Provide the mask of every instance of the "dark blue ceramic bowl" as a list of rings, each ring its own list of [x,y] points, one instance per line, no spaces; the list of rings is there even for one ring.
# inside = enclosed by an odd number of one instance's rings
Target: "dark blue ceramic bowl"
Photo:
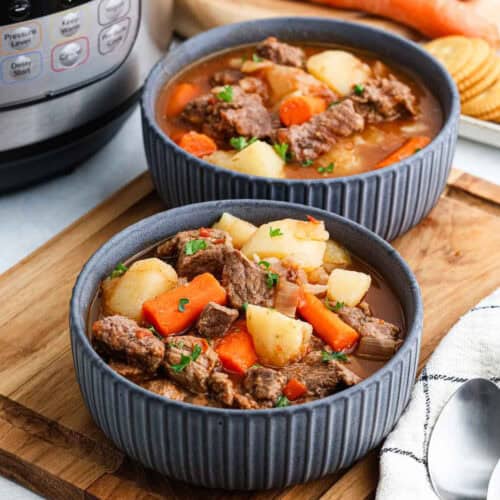
[[[148,163],[156,189],[168,207],[203,201],[237,198],[269,199],[294,202],[325,209],[342,215],[361,224],[389,240],[406,231],[421,220],[436,203],[445,186],[455,149],[460,103],[456,86],[445,69],[436,60],[417,45],[400,37],[364,25],[316,18],[274,18],[224,26],[209,31],[190,39],[156,65],[146,83],[142,100],[143,134]],[[176,145],[159,127],[155,118],[155,106],[158,94],[165,84],[188,65],[206,56],[224,49],[257,42],[272,34],[286,41],[298,42],[302,41],[340,44],[369,51],[418,75],[440,102],[444,117],[444,127],[430,145],[408,159],[383,169],[344,178],[304,180],[280,180],[242,174],[212,165],[187,153]]]
[[[350,465],[380,443],[393,427],[407,404],[416,374],[422,328],[422,304],[418,284],[408,267],[395,250],[380,238],[359,225],[322,210],[281,202],[245,200],[227,200],[186,206],[157,214],[129,227],[112,238],[90,258],[78,278],[71,301],[70,331],[75,370],[84,400],[96,423],[121,450],[146,466],[173,478],[208,487],[244,490],[282,487],[315,479]],[[87,315],[100,281],[121,261],[181,230],[211,225],[226,211],[257,224],[288,217],[304,219],[307,213],[324,221],[330,234],[381,274],[400,300],[406,322],[406,338],[396,355],[380,370],[358,385],[331,396],[298,406],[252,411],[210,408],[166,399],[137,386],[110,369],[94,351],[87,335]]]

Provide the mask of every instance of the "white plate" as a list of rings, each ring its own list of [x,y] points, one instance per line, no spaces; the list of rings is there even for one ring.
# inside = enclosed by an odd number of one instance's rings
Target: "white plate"
[[[500,148],[500,125],[492,122],[481,120],[467,116],[461,115],[459,127],[459,136],[465,138]]]

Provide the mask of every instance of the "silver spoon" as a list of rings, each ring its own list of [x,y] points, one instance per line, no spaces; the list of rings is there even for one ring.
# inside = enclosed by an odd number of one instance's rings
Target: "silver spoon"
[[[489,479],[500,457],[500,391],[495,384],[486,379],[476,378],[464,384],[457,390],[446,404],[438,418],[431,435],[428,450],[428,470],[434,490],[442,500],[459,500],[486,499]]]

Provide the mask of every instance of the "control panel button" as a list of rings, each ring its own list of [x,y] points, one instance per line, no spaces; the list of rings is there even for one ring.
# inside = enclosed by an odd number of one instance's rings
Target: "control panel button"
[[[85,36],[67,43],[61,44],[53,48],[52,53],[52,69],[57,72],[71,69],[84,63],[88,59],[89,53],[89,41]]]
[[[113,51],[123,44],[128,35],[130,24],[130,19],[127,18],[102,30],[99,36],[99,52],[103,55],[107,54]]]
[[[9,16],[11,20],[16,21],[21,21],[29,17],[31,13],[31,2],[28,0],[10,0],[8,10]]]
[[[2,48],[3,52],[21,51],[37,48],[41,41],[41,31],[38,23],[28,23],[28,24],[12,28],[3,32],[2,35]]]
[[[40,75],[42,70],[42,57],[40,52],[33,52],[32,53],[28,53],[10,57],[4,59],[2,66],[2,79],[6,82],[11,83],[33,79]]]
[[[82,22],[81,15],[79,11],[72,11],[62,16],[59,21],[59,25],[58,29],[60,34],[64,37],[71,37],[77,34],[80,30],[82,26]]]
[[[115,21],[120,18],[128,14],[130,7],[130,0],[101,0],[99,7],[99,22],[101,25],[105,25]]]

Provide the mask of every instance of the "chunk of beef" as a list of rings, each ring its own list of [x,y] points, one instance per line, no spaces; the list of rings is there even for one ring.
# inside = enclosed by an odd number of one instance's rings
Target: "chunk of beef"
[[[256,93],[247,93],[239,86],[232,86],[232,97],[228,103],[218,96],[224,88],[214,87],[210,93],[198,97],[191,101],[184,109],[181,116],[186,121],[201,128],[202,132],[212,137],[219,142],[224,142],[235,136],[239,136],[263,138],[270,136],[272,131],[272,122],[270,113],[265,107],[261,97]]]
[[[119,361],[114,360],[110,360],[108,364],[110,368],[111,368],[120,375],[136,383],[140,383],[148,381],[157,376],[153,373],[145,371],[138,366],[132,365]]]
[[[336,143],[338,137],[345,137],[364,129],[365,123],[363,117],[355,110],[351,100],[347,99],[339,103],[329,107],[325,112],[315,115],[308,121],[299,125],[294,125],[287,129],[279,129],[276,134],[277,141],[281,143],[287,143],[293,159],[300,162],[308,160],[313,160],[330,150],[332,146]]]
[[[236,85],[243,77],[244,79],[245,74],[239,70],[235,69],[223,69],[225,70],[218,71],[211,76],[209,82],[211,86]]]
[[[270,60],[275,63],[283,65],[299,67],[302,68],[305,64],[305,52],[300,48],[281,42],[276,37],[269,37],[258,44],[256,48],[256,53],[261,57]]]
[[[234,321],[238,318],[239,314],[237,310],[225,307],[213,302],[209,302],[201,313],[197,323],[197,329],[200,335],[210,338],[215,338],[224,336],[229,330]]]
[[[383,320],[366,314],[366,312],[359,307],[352,307],[344,306],[337,311],[342,320],[348,324],[358,332],[362,336],[367,336],[381,338],[388,338],[396,340],[398,339],[400,330],[397,326]]]
[[[263,402],[260,404],[248,394],[243,394],[238,391],[227,373],[221,372],[213,372],[209,380],[209,388],[213,397],[227,407],[231,407],[243,409],[257,409],[263,407],[268,407],[272,405],[267,402]]]
[[[152,380],[139,384],[145,389],[170,399],[174,400],[183,401],[189,394],[185,391],[180,388],[174,383],[166,378]]]
[[[157,248],[157,255],[162,258],[169,258],[177,256],[176,270],[180,276],[192,279],[197,275],[206,272],[211,273],[219,279],[222,273],[226,252],[232,248],[232,240],[227,232],[216,229],[197,229],[195,230],[183,231],[168,240]],[[205,249],[199,249],[193,248],[193,245],[188,243],[194,240],[203,240],[205,245]]]
[[[265,103],[269,98],[269,89],[266,83],[261,79],[256,77],[248,76],[241,79],[238,84],[246,93],[253,93],[259,95]]]
[[[267,272],[249,260],[240,252],[233,250],[226,253],[222,275],[222,283],[228,294],[229,304],[236,309],[241,309],[244,303],[269,307],[273,306],[274,293],[274,289],[269,287],[267,283]]]
[[[208,389],[208,380],[213,370],[219,363],[218,357],[214,350],[208,346],[196,357],[193,351],[197,345],[201,346],[206,341],[192,336],[179,336],[169,341],[166,345],[165,356],[162,365],[168,373],[169,377],[178,383],[184,388],[194,393],[206,393]]]
[[[362,115],[368,123],[377,123],[385,121],[392,121],[404,117],[413,116],[417,114],[415,97],[408,86],[390,75],[389,78],[375,78],[366,83],[360,95],[352,94],[351,98],[358,113]]]
[[[315,350],[310,352],[302,361],[288,366],[284,370],[288,378],[294,378],[304,383],[307,387],[307,396],[324,397],[331,394],[340,389],[358,383],[361,379],[344,364],[334,360],[327,361],[323,361],[321,350]]]
[[[286,383],[286,376],[280,371],[269,368],[258,366],[249,368],[242,382],[242,385],[245,391],[257,401],[266,401],[274,404],[282,393],[283,388]]]
[[[148,372],[153,373],[157,370],[164,356],[165,347],[162,341],[154,336],[148,329],[140,327],[135,321],[122,316],[115,315],[104,318],[95,322],[92,327],[93,333],[92,341],[97,351],[143,369]]]

